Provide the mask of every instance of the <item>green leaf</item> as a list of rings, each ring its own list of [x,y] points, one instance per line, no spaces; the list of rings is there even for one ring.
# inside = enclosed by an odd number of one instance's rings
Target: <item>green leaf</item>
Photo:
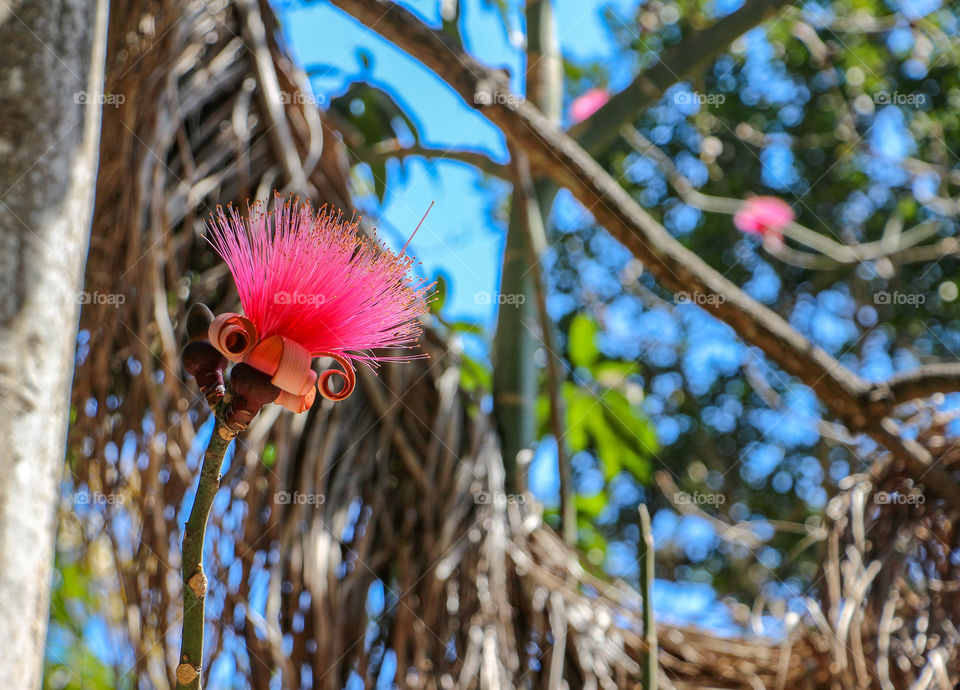
[[[658,450],[656,433],[652,424],[638,409],[631,405],[622,392],[615,390],[608,390],[603,395],[603,414],[617,440],[609,443],[606,452],[616,454],[617,470],[626,469],[640,482],[649,483],[651,474],[650,459]]]
[[[636,480],[645,485],[649,485],[651,481],[651,463],[647,457],[642,456],[629,447],[624,447],[623,452],[621,457],[622,465]]]
[[[419,132],[415,123],[390,93],[374,85],[364,81],[358,81],[351,84],[343,95],[331,100],[330,109],[339,114],[354,127],[362,139],[364,149],[372,148],[377,144],[388,140],[413,138],[415,143],[419,142]]]
[[[384,200],[386,192],[386,162],[378,162],[370,165],[374,184],[374,191],[380,203],[382,204]]]
[[[436,275],[435,280],[436,286],[433,291],[429,305],[430,311],[435,314],[440,313],[446,301],[448,293],[449,285],[448,281],[445,275],[441,272]]]
[[[658,444],[654,427],[646,416],[639,409],[631,404],[623,393],[617,390],[608,390],[602,395],[605,405],[605,410],[615,424],[615,428],[638,447],[644,455],[655,454],[658,450]]]
[[[267,443],[261,457],[262,464],[269,469],[273,467],[276,461],[277,455],[276,446],[272,443]]]
[[[584,313],[578,313],[573,319],[570,326],[568,347],[569,357],[574,366],[590,367],[598,358],[600,353],[596,343],[596,336],[599,329],[595,321]]]
[[[599,403],[591,412],[588,420],[590,432],[594,442],[594,447],[606,481],[613,479],[622,470],[622,444],[616,430],[612,428]]]
[[[596,380],[606,387],[610,388],[622,384],[629,376],[639,373],[638,365],[634,362],[627,362],[606,360],[602,360],[590,367],[591,372]]]
[[[479,361],[463,353],[460,361],[461,385],[467,392],[474,393],[480,390],[488,391],[492,389],[492,375],[488,367]]]
[[[549,426],[550,412],[550,398],[545,394],[541,394],[537,396],[535,403],[535,415],[537,428],[541,430],[541,434],[545,434],[550,432]]]
[[[592,496],[577,495],[574,500],[578,515],[586,516],[591,519],[595,519],[606,506],[609,502],[605,492],[602,491]]]
[[[587,448],[589,440],[587,429],[589,415],[595,402],[574,384],[567,381],[564,385],[564,395],[566,400],[567,432],[566,441],[572,453],[577,453]]]

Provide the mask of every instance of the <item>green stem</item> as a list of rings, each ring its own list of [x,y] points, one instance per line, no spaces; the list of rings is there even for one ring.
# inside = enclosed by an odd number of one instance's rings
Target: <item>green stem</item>
[[[184,528],[182,550],[183,610],[181,654],[176,672],[177,679],[176,690],[199,690],[202,671],[204,624],[204,608],[207,580],[202,568],[202,559],[206,527],[212,504],[220,483],[220,472],[226,451],[237,432],[228,429],[218,414],[203,460],[196,494],[189,518]]]

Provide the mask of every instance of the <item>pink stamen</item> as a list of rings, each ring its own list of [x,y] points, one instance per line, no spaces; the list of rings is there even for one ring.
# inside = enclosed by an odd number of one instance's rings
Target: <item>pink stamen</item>
[[[341,213],[325,207],[314,213],[310,205],[279,197],[273,211],[267,212],[262,203],[254,203],[245,219],[234,208],[220,209],[210,223],[210,243],[226,262],[235,281],[245,316],[254,324],[261,342],[274,335],[284,336],[303,346],[312,355],[329,354],[374,365],[379,361],[404,361],[424,356],[419,354],[374,354],[377,349],[399,350],[415,348],[423,329],[418,318],[427,312],[427,296],[431,287],[425,280],[408,275],[415,260],[405,255],[406,245],[398,255],[360,233],[357,220],[345,221]]]
[[[435,200],[432,200],[427,210],[423,216],[408,240],[400,251],[400,255],[403,255],[412,240],[422,225],[425,221],[430,211],[435,204]]]

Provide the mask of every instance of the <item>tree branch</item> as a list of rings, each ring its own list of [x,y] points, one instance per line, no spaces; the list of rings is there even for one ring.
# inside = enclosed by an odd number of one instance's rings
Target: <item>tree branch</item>
[[[509,82],[503,74],[491,71],[400,6],[389,0],[330,0],[336,5],[422,62],[502,130],[509,141],[528,155],[532,169],[566,187],[597,219],[601,225],[636,256],[665,288],[699,294],[707,310],[733,328],[745,341],[761,350],[784,370],[812,388],[829,411],[853,431],[867,433],[897,456],[915,476],[929,475],[928,484],[949,500],[960,500],[960,489],[950,474],[929,462],[929,454],[919,453],[881,423],[893,411],[890,397],[873,395],[877,390],[790,326],[783,318],[758,302],[669,235],[589,154],[529,103],[507,98],[493,98],[493,94],[509,94]]]
[[[390,140],[376,146],[371,149],[357,153],[357,157],[364,162],[370,163],[379,162],[394,158],[401,158],[411,156],[420,156],[432,159],[458,161],[475,167],[492,176],[506,180],[512,179],[508,166],[498,163],[484,153],[477,151],[436,148],[417,144],[406,146],[401,145],[397,140]]]
[[[782,257],[797,265],[809,268],[834,268],[847,264],[871,261],[881,258],[891,258],[936,234],[939,226],[936,222],[926,221],[906,231],[885,235],[883,239],[867,243],[845,244],[793,221],[783,230],[783,235],[814,250],[816,254],[794,250],[781,243],[764,243],[765,247],[771,254]],[[626,125],[621,130],[621,134],[636,152],[654,161],[664,173],[668,181],[685,203],[703,211],[733,215],[743,206],[743,200],[705,194],[699,191],[677,168],[671,159],[658,147],[641,134],[635,127]]]
[[[220,484],[220,472],[226,451],[236,434],[226,426],[218,413],[204,457],[193,506],[183,533],[182,556],[183,604],[182,640],[180,662],[176,670],[177,690],[199,690],[202,670],[203,651],[205,594],[207,590],[207,579],[203,571],[202,559],[206,526],[213,501]]]
[[[757,302],[675,240],[625,192],[600,165],[529,103],[495,103],[478,108],[505,132],[508,138],[529,155],[531,166],[569,189],[580,202],[593,213],[605,228],[643,262],[660,283],[669,289],[696,292],[712,297],[708,308],[789,372],[809,384],[835,407],[837,415],[859,428],[865,421],[855,397],[865,392],[868,386],[821,349],[814,346],[776,314]],[[332,0],[341,7],[426,64],[473,104],[475,93],[508,88],[504,78],[488,70],[467,54],[452,53],[449,44],[405,9],[387,0]]]
[[[888,390],[893,404],[900,404],[913,399],[922,398],[938,393],[946,393],[960,391],[960,363],[940,363],[926,365],[912,371],[896,374],[889,379],[884,385]]]
[[[692,33],[676,45],[666,50],[657,62],[637,75],[630,85],[614,96],[590,117],[570,129],[569,133],[588,153],[596,154],[616,139],[620,126],[631,122],[651,103],[662,96],[669,87],[704,68],[733,41],[794,0],[754,0],[748,2],[739,10],[719,20],[708,28]]]

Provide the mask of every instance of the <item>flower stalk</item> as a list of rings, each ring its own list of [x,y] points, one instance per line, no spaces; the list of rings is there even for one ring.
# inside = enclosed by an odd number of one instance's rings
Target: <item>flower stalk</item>
[[[310,206],[278,197],[275,210],[267,212],[261,203],[253,205],[246,219],[230,207],[210,220],[210,243],[230,268],[244,312],[215,315],[202,303],[191,308],[185,325],[189,342],[180,355],[185,370],[194,378],[214,414],[215,423],[203,459],[194,502],[182,537],[183,612],[181,652],[176,670],[176,690],[199,690],[202,676],[205,601],[208,585],[202,562],[206,527],[220,481],[222,464],[231,441],[249,425],[265,404],[276,403],[298,414],[311,408],[318,393],[333,402],[347,399],[356,386],[354,363],[359,361],[373,368],[381,361],[407,361],[424,355],[397,352],[414,348],[418,343],[430,285],[407,276],[414,260],[406,254],[407,243],[397,255],[359,233],[357,221],[344,222],[340,214],[324,208],[314,214]],[[331,358],[342,368],[316,373],[311,362],[317,355]],[[375,353],[375,349],[393,350],[391,354]],[[229,365],[229,385],[224,377]]]
[[[202,671],[205,599],[207,588],[207,579],[202,567],[202,559],[206,526],[213,501],[220,484],[220,470],[228,447],[237,434],[217,415],[209,444],[205,452],[193,506],[184,530],[182,552],[183,606],[182,643],[178,666],[176,670],[176,690],[199,690]]]

